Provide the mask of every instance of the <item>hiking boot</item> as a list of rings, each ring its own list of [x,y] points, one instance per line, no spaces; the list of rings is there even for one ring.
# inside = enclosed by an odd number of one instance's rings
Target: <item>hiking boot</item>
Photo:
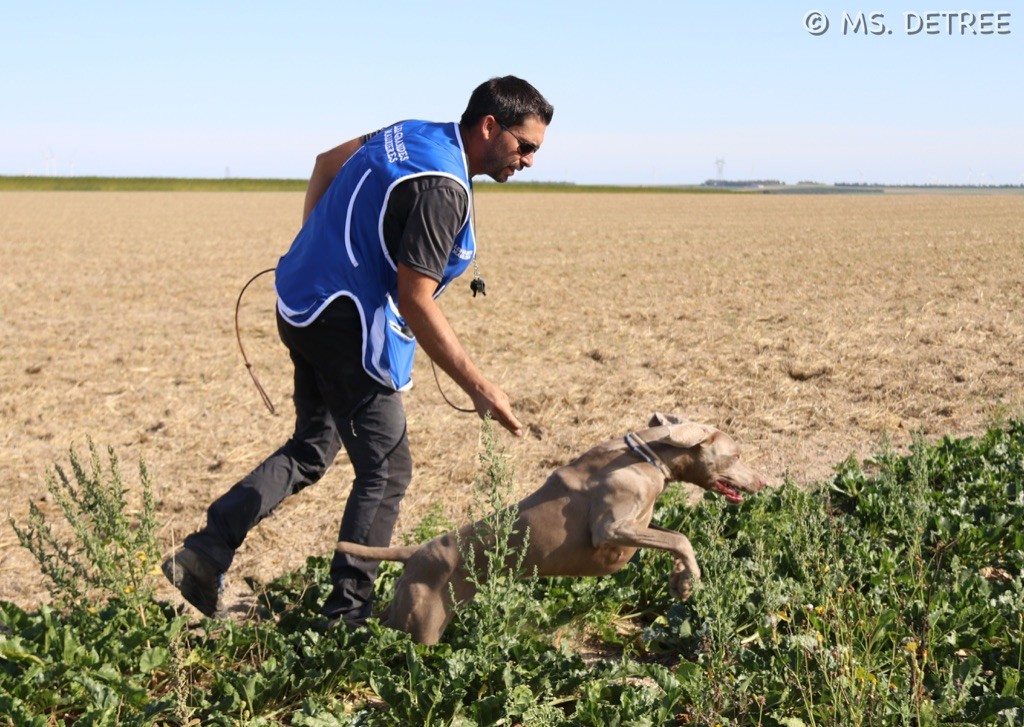
[[[184,599],[208,617],[222,618],[225,614],[223,599],[223,574],[219,572],[214,565],[193,551],[183,548],[163,562],[161,569],[170,582],[180,591]]]

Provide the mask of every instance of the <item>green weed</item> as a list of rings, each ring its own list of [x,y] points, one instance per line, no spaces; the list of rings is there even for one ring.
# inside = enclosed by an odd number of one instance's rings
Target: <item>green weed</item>
[[[156,538],[155,505],[149,476],[143,463],[139,466],[141,504],[132,503],[122,482],[118,458],[110,448],[106,469],[92,440],[88,442],[90,457],[84,462],[73,447],[69,453],[71,475],[57,464],[45,484],[63,519],[56,524],[49,522],[36,502],[31,502],[27,526],[21,527],[11,518],[11,524],[20,542],[36,559],[57,604],[68,605],[92,597],[119,599],[138,607],[143,614],[143,606],[152,600],[154,573],[161,553]]]

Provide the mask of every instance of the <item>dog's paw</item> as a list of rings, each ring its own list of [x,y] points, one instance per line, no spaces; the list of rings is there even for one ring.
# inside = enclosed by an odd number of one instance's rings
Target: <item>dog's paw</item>
[[[675,561],[674,570],[670,580],[670,590],[673,595],[680,600],[684,601],[689,599],[693,593],[697,582],[700,578],[700,573],[699,568],[689,568],[680,561]]]
[[[693,583],[688,574],[682,577],[673,576],[670,581],[670,590],[673,596],[682,601],[686,601],[692,596],[693,590]]]

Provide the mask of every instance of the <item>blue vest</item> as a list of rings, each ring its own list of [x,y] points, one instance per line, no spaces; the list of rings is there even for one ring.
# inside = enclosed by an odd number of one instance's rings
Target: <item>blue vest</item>
[[[342,167],[277,266],[275,283],[279,312],[292,326],[307,327],[339,295],[353,299],[361,317],[363,366],[371,377],[396,391],[409,388],[416,341],[397,309],[397,266],[387,250],[383,233],[384,215],[391,191],[402,181],[416,176],[431,175],[451,177],[472,194],[467,162],[457,124],[405,120],[382,130],[365,143]],[[476,252],[469,210],[456,236],[435,297],[468,268]]]

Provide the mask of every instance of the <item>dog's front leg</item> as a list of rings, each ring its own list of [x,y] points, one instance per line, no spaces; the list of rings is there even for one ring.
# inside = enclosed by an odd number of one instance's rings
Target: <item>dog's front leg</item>
[[[622,520],[601,525],[593,531],[594,546],[643,547],[665,550],[673,554],[674,558],[673,574],[670,579],[670,589],[675,596],[682,600],[688,599],[692,595],[694,584],[702,577],[690,540],[680,533],[655,526],[638,526],[636,522],[631,520]]]
[[[700,580],[702,574],[698,564],[691,544],[687,537],[678,532],[665,529],[651,524],[650,529],[677,537],[681,549],[681,553],[674,552],[673,572],[670,578],[670,590],[672,594],[681,600],[688,600],[692,594],[696,582]]]

